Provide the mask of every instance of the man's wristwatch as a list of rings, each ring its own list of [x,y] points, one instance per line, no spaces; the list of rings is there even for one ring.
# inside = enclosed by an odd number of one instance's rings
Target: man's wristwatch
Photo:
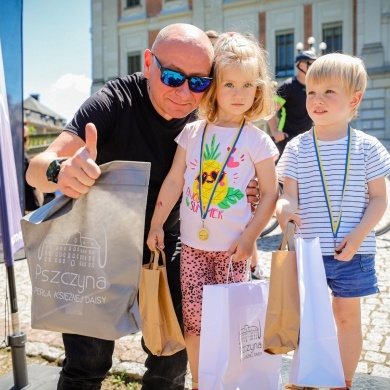
[[[69,158],[60,158],[54,160],[50,163],[46,172],[46,176],[48,181],[56,183],[58,182],[58,177],[62,163],[68,159]]]

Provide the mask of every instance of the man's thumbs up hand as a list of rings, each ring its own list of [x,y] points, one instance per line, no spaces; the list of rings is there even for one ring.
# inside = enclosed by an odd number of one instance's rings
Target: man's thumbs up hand
[[[86,125],[85,134],[86,142],[85,149],[93,161],[96,161],[97,153],[97,131],[96,127],[93,123],[89,123]]]
[[[92,123],[87,123],[85,131],[85,145],[79,149],[76,153],[62,164],[60,173],[58,177],[58,189],[64,194],[73,198],[78,198],[82,195],[87,193],[101,173],[100,167],[96,164],[97,150],[97,131],[96,126]]]

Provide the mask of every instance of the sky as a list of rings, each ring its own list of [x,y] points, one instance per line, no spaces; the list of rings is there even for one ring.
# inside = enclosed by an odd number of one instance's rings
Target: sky
[[[92,64],[91,63],[91,0],[23,0],[23,90],[24,100],[32,94],[40,94],[39,100],[43,105],[70,121],[78,108],[90,94]]]

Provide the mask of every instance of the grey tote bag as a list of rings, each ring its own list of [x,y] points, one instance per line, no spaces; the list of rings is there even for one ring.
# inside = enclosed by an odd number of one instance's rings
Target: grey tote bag
[[[100,166],[102,173],[90,191],[76,200],[62,195],[22,219],[22,230],[32,286],[32,301],[31,308],[32,328],[84,335],[109,340],[114,340],[139,330],[140,326],[137,295],[141,272],[143,247],[145,210],[150,172],[150,163],[138,162],[114,161]]]

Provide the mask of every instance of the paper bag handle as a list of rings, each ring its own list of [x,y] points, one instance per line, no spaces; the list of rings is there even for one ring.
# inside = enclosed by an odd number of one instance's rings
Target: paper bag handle
[[[233,282],[231,283],[236,283],[234,280],[233,260],[233,256],[235,255],[231,255],[229,261],[227,274],[226,279],[226,284],[229,284],[229,278],[231,274]],[[250,258],[244,261],[246,261],[246,272],[249,273],[250,277],[250,281],[252,281],[252,278],[250,270]]]
[[[293,221],[289,221],[287,224],[285,233],[283,235],[282,241],[280,245],[279,250],[286,250],[286,246],[289,251],[295,251],[294,234],[295,228],[295,224]]]
[[[161,253],[162,263],[162,264],[165,268],[166,264],[166,256],[163,250],[158,250],[160,249],[155,248],[155,252],[151,251],[151,255],[149,265],[149,269],[157,270],[158,269],[160,253]]]

